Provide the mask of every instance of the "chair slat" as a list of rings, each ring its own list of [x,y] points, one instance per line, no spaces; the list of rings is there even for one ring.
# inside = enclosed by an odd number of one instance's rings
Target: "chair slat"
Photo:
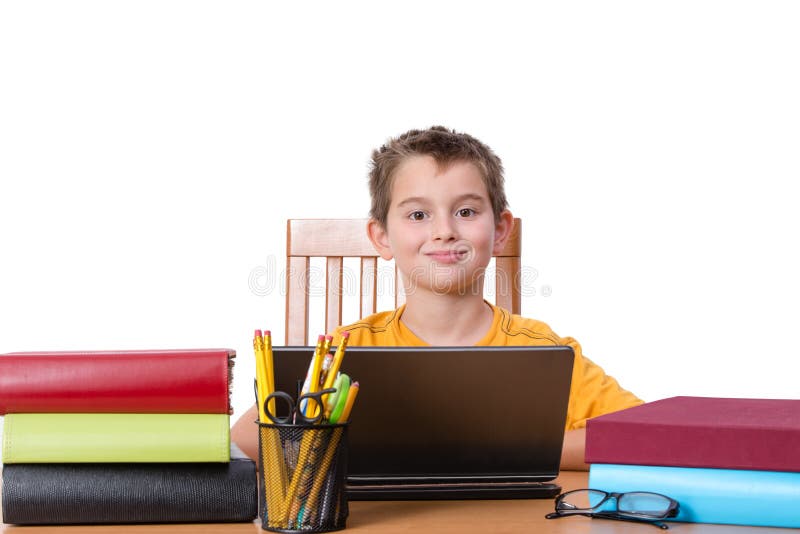
[[[367,237],[367,219],[289,219],[288,226],[287,256],[300,256],[321,257],[334,256],[351,257],[370,256],[374,257],[379,256]]]
[[[370,315],[376,312],[377,296],[377,259],[372,257],[361,257],[361,264],[360,291],[360,318]]]
[[[308,338],[308,312],[309,304],[308,281],[310,277],[310,259],[306,257],[288,257],[287,261],[286,284],[286,326],[285,341],[286,345],[306,345]]]
[[[341,323],[342,309],[342,292],[343,270],[343,257],[328,257],[326,261],[326,281],[327,279],[326,291],[325,324],[326,332],[331,332]]]
[[[495,301],[496,305],[511,311],[515,314],[519,314],[521,306],[521,287],[518,285],[522,282],[519,275],[520,271],[520,258],[504,257],[498,257],[495,261],[496,272],[495,289]]]

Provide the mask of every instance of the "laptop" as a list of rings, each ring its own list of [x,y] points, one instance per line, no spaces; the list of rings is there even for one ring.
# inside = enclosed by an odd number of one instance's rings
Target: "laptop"
[[[340,370],[361,384],[348,429],[348,498],[356,500],[493,499],[554,497],[562,489],[551,481],[558,476],[574,356],[571,347],[347,347]],[[276,390],[296,395],[313,355],[313,347],[273,347]]]

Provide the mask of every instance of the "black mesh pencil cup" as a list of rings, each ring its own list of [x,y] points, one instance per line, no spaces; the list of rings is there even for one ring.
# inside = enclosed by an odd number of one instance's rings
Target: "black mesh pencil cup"
[[[326,532],[344,529],[349,512],[346,489],[347,461],[347,424],[273,424],[259,423],[259,510],[263,529],[276,532]]]

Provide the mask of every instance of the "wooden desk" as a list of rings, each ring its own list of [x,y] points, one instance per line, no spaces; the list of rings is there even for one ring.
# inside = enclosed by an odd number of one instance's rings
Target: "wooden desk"
[[[511,533],[534,534],[544,533],[595,534],[637,533],[652,534],[671,532],[676,534],[771,533],[787,534],[791,530],[778,528],[737,527],[727,525],[670,523],[670,530],[664,531],[650,525],[576,517],[547,520],[544,516],[553,509],[553,499],[532,500],[448,501],[354,501],[350,503],[350,514],[345,532],[356,532],[386,534],[439,532],[456,534],[473,533]],[[0,530],[3,534],[35,534],[50,533],[67,534],[85,532],[92,534],[146,534],[179,533],[183,534],[240,533],[254,534],[266,532],[260,528],[260,521],[250,523],[206,524],[114,525],[42,527],[1,525]],[[563,472],[557,481],[565,490],[587,487],[587,472]]]

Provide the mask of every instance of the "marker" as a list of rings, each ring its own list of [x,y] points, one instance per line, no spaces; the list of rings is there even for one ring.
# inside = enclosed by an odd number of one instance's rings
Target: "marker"
[[[350,388],[350,377],[344,373],[340,373],[336,380],[334,385],[336,392],[328,396],[328,401],[325,407],[325,417],[332,425],[339,419],[346,402],[349,388]]]

